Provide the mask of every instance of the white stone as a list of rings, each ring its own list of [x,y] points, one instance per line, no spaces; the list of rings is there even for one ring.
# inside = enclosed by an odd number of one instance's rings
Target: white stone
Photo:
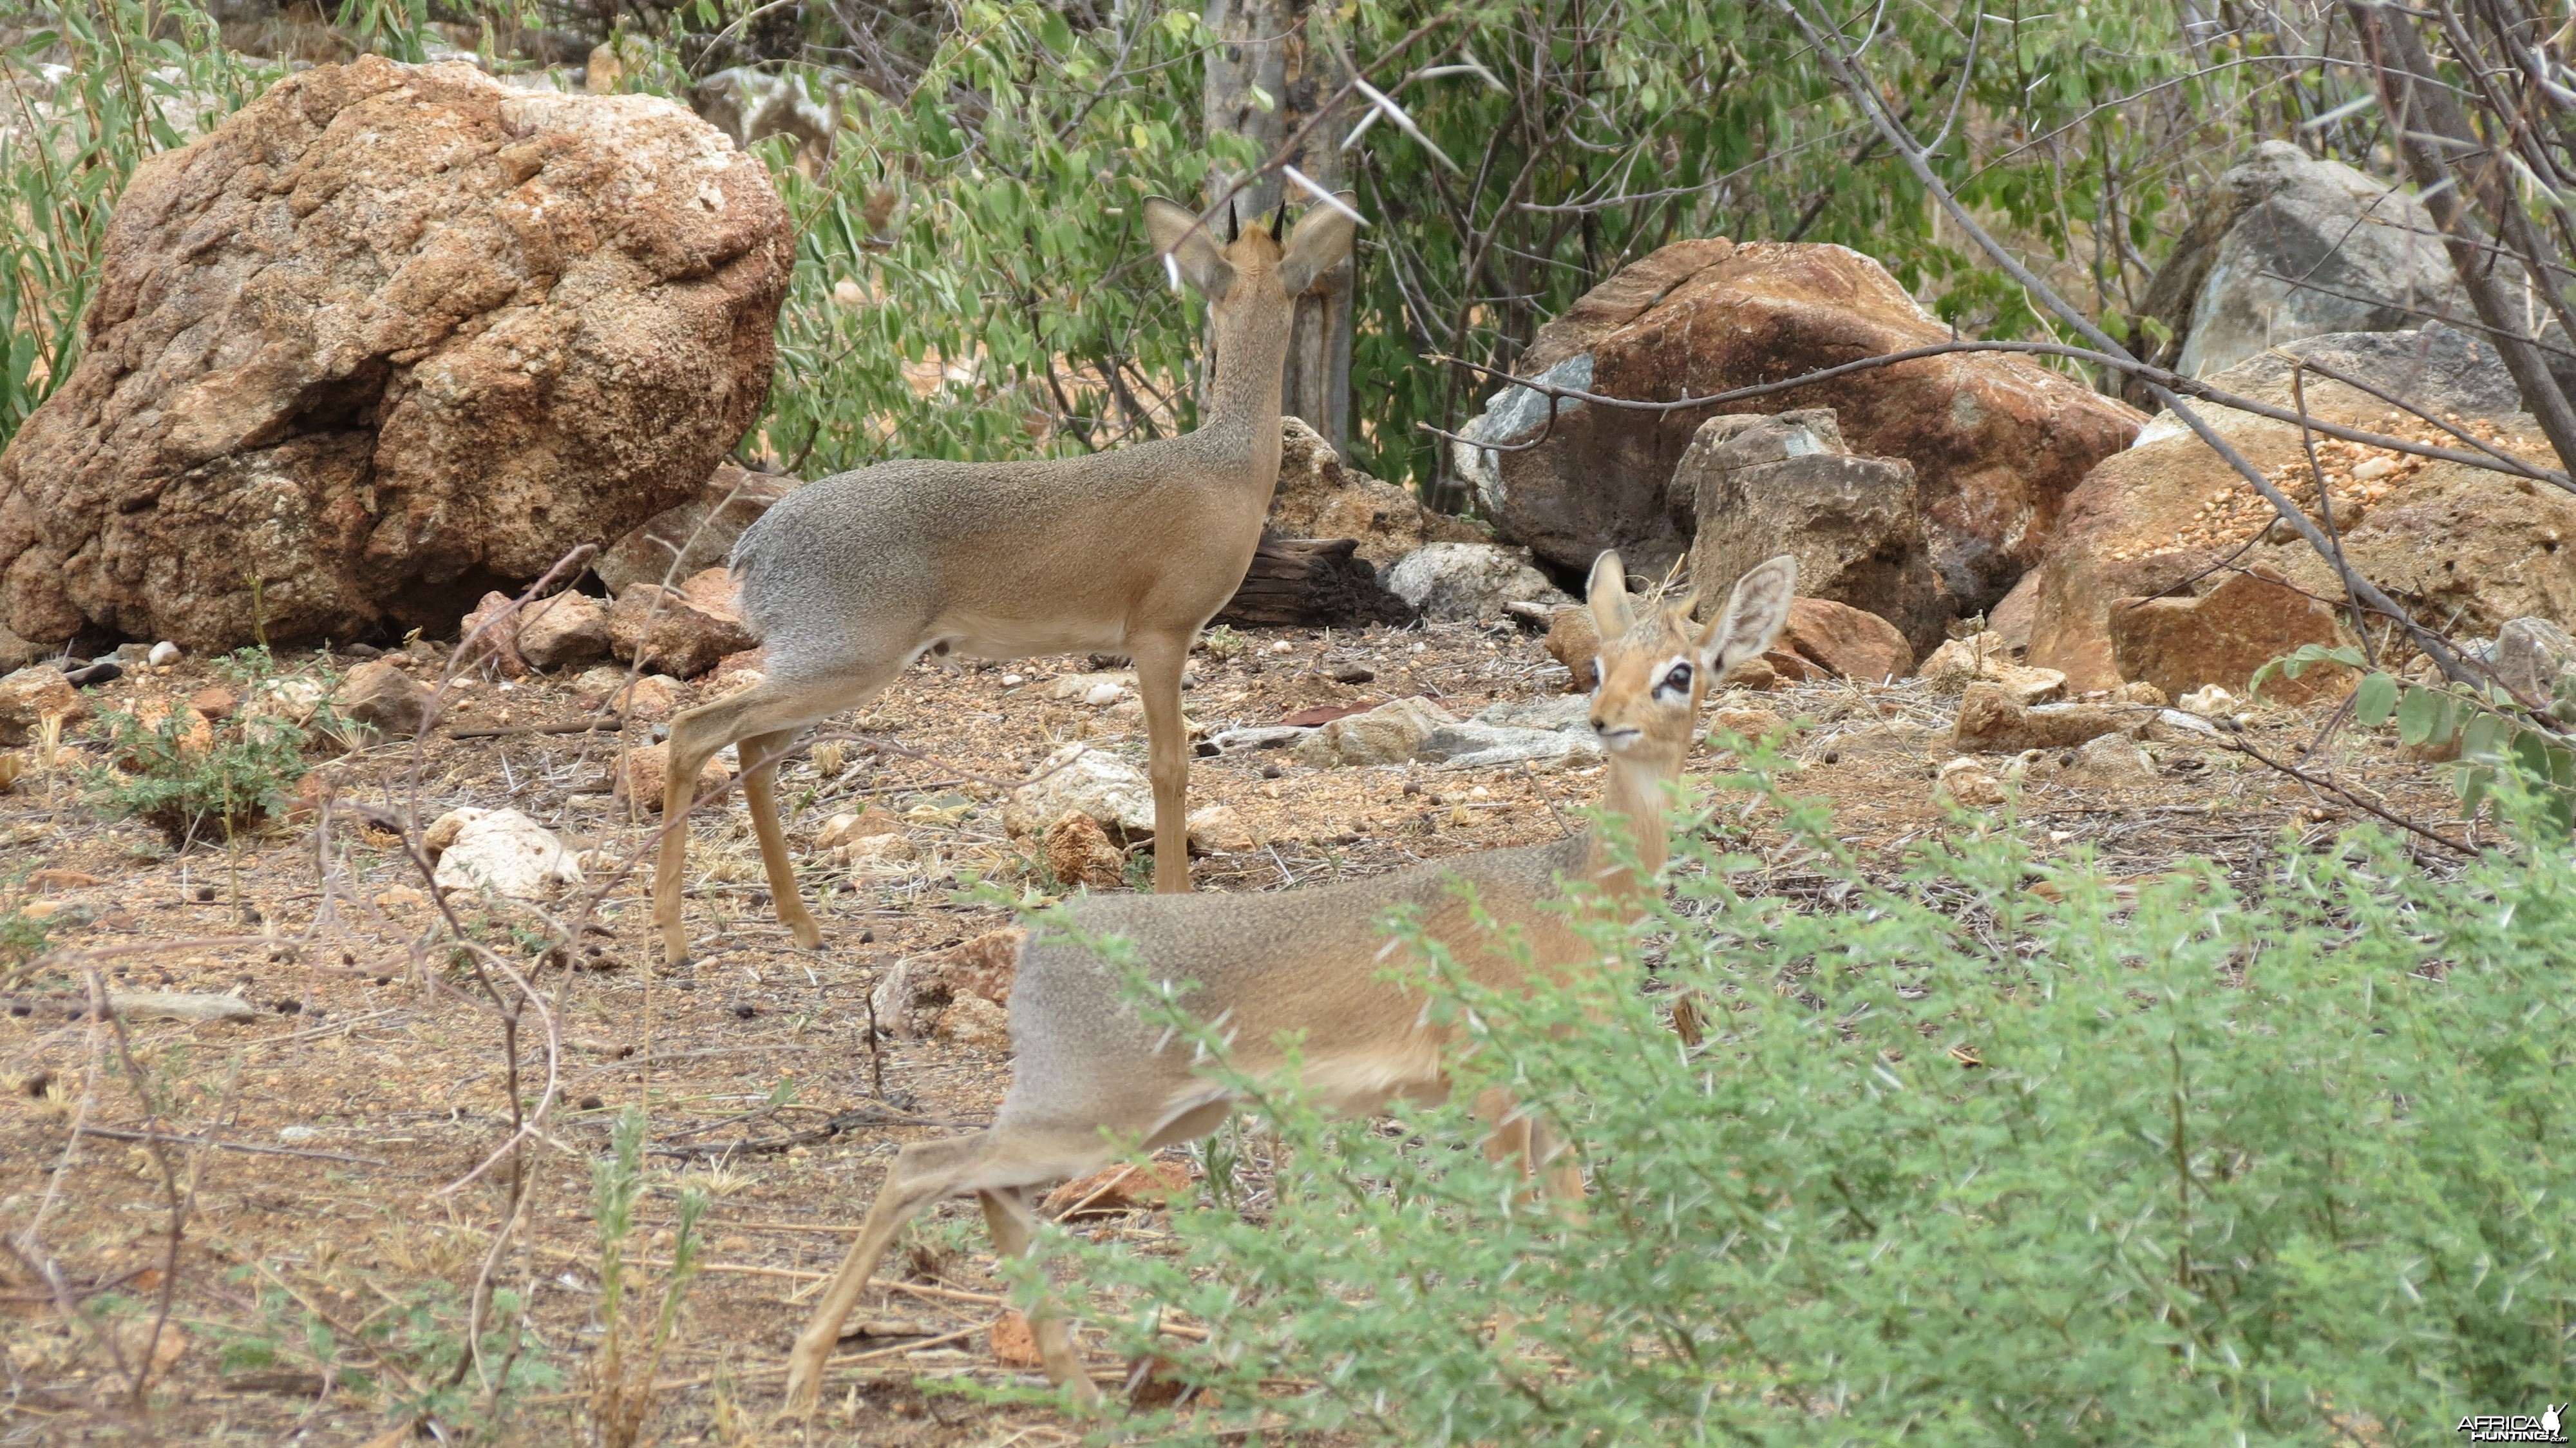
[[[1003,807],[1004,826],[1014,835],[1037,835],[1069,809],[1088,815],[1108,829],[1139,832],[1153,827],[1152,785],[1143,771],[1118,756],[1078,743],[1058,748],[1033,774],[1030,782],[1016,788]]]
[[[580,883],[583,877],[576,856],[551,832],[517,809],[490,811],[463,823],[438,859],[433,884],[440,890],[482,891],[498,897],[533,900],[545,898],[561,887]]]
[[[1405,697],[1365,712],[1331,721],[1309,733],[1294,746],[1297,762],[1315,767],[1394,764],[1409,762],[1424,739],[1441,726],[1457,724],[1456,718],[1426,699]]]
[[[1399,559],[1386,570],[1385,588],[1434,620],[1469,620],[1498,614],[1507,602],[1530,602],[1554,605],[1573,602],[1528,561],[1527,551],[1490,544],[1442,542],[1429,544]]]
[[[1189,839],[1193,848],[1206,853],[1245,853],[1259,848],[1258,840],[1236,811],[1226,805],[1213,805],[1189,812],[1186,820]]]
[[[2191,714],[2213,719],[2231,716],[2236,712],[2237,701],[2230,691],[2217,684],[2211,684],[2186,694],[2176,702],[2181,709]]]
[[[182,656],[182,650],[175,642],[164,640],[153,645],[147,656],[147,662],[154,667],[166,667],[177,662]]]

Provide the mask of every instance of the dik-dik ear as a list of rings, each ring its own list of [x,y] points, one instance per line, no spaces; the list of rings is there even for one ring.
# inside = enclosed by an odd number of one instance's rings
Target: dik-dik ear
[[[1721,672],[1736,662],[1756,656],[1768,648],[1785,623],[1796,592],[1796,558],[1785,554],[1773,557],[1749,571],[1737,582],[1724,610],[1701,637],[1699,647],[1703,669]]]
[[[1587,583],[1587,599],[1599,637],[1605,641],[1614,640],[1625,635],[1633,624],[1634,616],[1627,590],[1623,563],[1615,552],[1605,551],[1598,556]]]
[[[1195,211],[1158,196],[1145,199],[1143,212],[1146,228],[1158,254],[1170,257],[1180,274],[1212,301],[1221,300],[1229,289],[1235,273],[1209,229],[1201,223]]]
[[[1306,292],[1315,280],[1350,257],[1357,225],[1355,207],[1355,192],[1336,193],[1342,207],[1320,204],[1310,207],[1289,234],[1278,270],[1284,293],[1293,298]]]

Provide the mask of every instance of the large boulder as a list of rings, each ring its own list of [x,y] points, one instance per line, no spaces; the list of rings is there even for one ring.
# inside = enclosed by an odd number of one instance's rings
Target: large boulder
[[[368,57],[293,74],[206,136],[138,167],[110,225],[79,364],[0,456],[0,621],[31,640],[63,640],[86,626],[209,652],[267,639],[355,638],[389,627],[445,628],[489,588],[518,589],[579,543],[616,537],[694,492],[764,406],[794,237],[762,166],[682,108],[645,95],[575,96],[510,90],[465,64],[408,66]]]
[[[2441,235],[2420,201],[2340,162],[2311,158],[2290,142],[2263,141],[2204,198],[2184,236],[2152,283],[2139,311],[2164,323],[2172,335],[2149,359],[2192,376],[2209,376],[2283,343],[2331,333],[2386,332],[2415,327],[2422,317],[2466,311]],[[2132,401],[2146,402],[2145,386],[2134,378],[2124,386]]]
[[[2073,691],[2108,690],[2121,682],[2109,623],[2115,600],[2205,593],[2223,581],[2218,564],[2266,568],[2310,595],[2334,600],[2345,591],[2339,578],[2220,457],[2170,417],[2158,417],[2130,450],[2103,462],[2074,494],[2038,571],[2026,663],[2063,672]],[[2347,557],[2360,572],[2426,621],[2460,636],[2491,636],[2509,619],[2533,615],[2564,623],[2576,614],[2576,497],[2478,468],[2320,438],[2318,448]],[[2508,411],[2517,395],[2492,349],[2454,329],[2429,327],[2419,332],[2323,336],[2288,345],[2287,352],[2314,358],[2437,413],[2455,414],[2536,463],[2554,462],[2531,420]],[[2323,517],[2296,425],[2204,405],[2200,411],[2232,446],[2312,515]],[[2311,416],[2375,429],[2390,426],[2387,404],[2363,392],[2310,376],[2304,389]],[[2289,403],[2288,363],[2267,353],[2211,378],[2214,386],[2283,405]],[[2408,422],[2408,433],[2450,443],[2427,425]]]
[[[2124,678],[2152,684],[2168,698],[2179,698],[2213,684],[2239,695],[2247,693],[2252,676],[2267,663],[2308,645],[2331,646],[2341,641],[2336,608],[2292,588],[2268,567],[2231,575],[2203,596],[2118,600],[2109,612],[2115,666]],[[2351,671],[2337,667],[2309,667],[2294,680],[2283,674],[2266,681],[2263,694],[2276,702],[2297,703],[2336,695],[2352,685]]]
[[[1270,527],[1284,537],[1298,539],[1356,539],[1355,556],[1381,569],[1430,542],[1480,543],[1490,541],[1490,529],[1477,523],[1437,512],[1397,485],[1379,480],[1347,464],[1325,439],[1297,416],[1284,416],[1281,467],[1270,510]]]
[[[1801,594],[1866,610],[1892,623],[1914,652],[1937,648],[1954,611],[1932,563],[1915,500],[1916,470],[1903,460],[1850,457],[1831,409],[1811,409],[1767,417],[1727,414],[1703,422],[1675,471],[1671,493],[1691,499],[1697,521],[1689,573],[1711,599],[1759,563],[1782,552],[1796,555]]]
[[[1557,401],[1517,386],[1496,396],[1456,450],[1457,467],[1502,535],[1569,569],[1585,569],[1602,548],[1619,548],[1636,574],[1654,576],[1688,548],[1695,523],[1692,498],[1672,495],[1676,466],[1710,415],[1832,407],[1853,453],[1910,461],[1933,563],[1962,610],[1990,606],[2038,556],[2065,496],[2095,463],[2125,446],[2145,419],[2128,407],[2024,359],[1996,354],[1951,354],[1873,369],[1720,408],[1649,414]],[[1722,239],[1676,242],[1628,266],[1539,331],[1517,370],[1556,385],[1622,398],[1665,401],[1783,379],[1844,362],[1949,340],[1952,330],[1928,316],[1876,261],[1837,245],[1732,242]],[[1477,443],[1534,443],[1524,451],[1498,452]]]
[[[603,550],[592,562],[592,569],[613,595],[621,595],[634,585],[676,583],[726,563],[735,542],[772,505],[803,484],[796,478],[748,471],[730,462],[720,463],[689,498],[662,511]]]

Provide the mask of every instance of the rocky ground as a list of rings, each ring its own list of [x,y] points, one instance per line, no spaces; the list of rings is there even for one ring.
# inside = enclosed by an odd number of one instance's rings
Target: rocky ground
[[[622,1109],[647,1107],[652,1148],[629,1257],[658,1281],[683,1187],[711,1194],[704,1263],[656,1381],[665,1431],[742,1442],[1037,1443],[1076,1441],[1049,1412],[982,1406],[937,1386],[1017,1377],[986,1240],[970,1204],[939,1208],[857,1315],[823,1413],[809,1428],[763,1428],[787,1342],[898,1146],[987,1119],[1007,1081],[1007,1059],[971,1031],[870,1042],[868,997],[887,971],[1004,926],[1002,911],[954,897],[965,882],[1054,890],[1042,841],[1007,833],[1008,787],[1069,741],[1141,760],[1133,699],[1091,659],[918,669],[784,768],[780,796],[826,945],[807,955],[777,925],[740,808],[730,800],[694,819],[687,913],[697,958],[676,974],[656,969],[637,857],[655,823],[610,787],[617,756],[645,733],[557,732],[593,720],[563,676],[474,682],[423,739],[377,742],[326,767],[334,790],[403,830],[341,810],[178,849],[154,826],[104,815],[81,771],[102,757],[78,736],[0,795],[0,921],[41,923],[56,954],[9,972],[0,1043],[0,1233],[40,1251],[0,1257],[8,1375],[0,1442],[395,1443],[408,1404],[456,1404],[462,1297],[484,1272],[509,1179],[487,1161],[512,1132],[513,1100],[550,1102],[526,1166],[527,1227],[489,1279],[525,1295],[548,1382],[529,1386],[499,1436],[513,1442],[587,1441],[602,1262],[591,1175]],[[1982,754],[1942,778],[1959,701],[1919,677],[1877,687],[1823,680],[1712,700],[1790,720],[1797,792],[1832,799],[1843,842],[1874,868],[1895,869],[1958,800],[2052,856],[2091,851],[2117,876],[2151,875],[2188,852],[2241,875],[2356,824],[2362,811],[2228,748],[2242,742],[2454,839],[2475,841],[2438,767],[2405,761],[2389,734],[2332,728],[2329,707],[2251,713],[2240,730],[2150,729],[2147,747]],[[1230,808],[1229,848],[1199,861],[1203,889],[1270,891],[1559,834],[1592,792],[1583,758],[1482,767],[1312,765],[1294,749],[1248,749],[1198,761],[1192,803]],[[1360,631],[1226,631],[1197,657],[1187,709],[1211,734],[1374,701],[1427,696],[1456,716],[1551,695],[1566,676],[1531,633],[1499,621]],[[555,908],[597,900],[569,971],[528,914],[448,897],[459,922],[532,980],[554,1021],[523,1011],[520,1066],[414,855],[420,828],[458,806],[520,809],[578,852],[584,879]],[[93,978],[104,991],[230,994],[254,1009],[240,1021],[99,1023],[79,1016]],[[222,679],[186,659],[88,690],[95,708],[184,700]],[[905,846],[861,851],[816,839],[838,815],[890,814]],[[1818,878],[1752,814],[1774,891],[1809,894]],[[1086,1230],[1154,1249],[1166,1220],[1150,1205],[1093,1220]],[[141,1411],[125,1392],[165,1293],[170,1309]],[[304,653],[280,666],[327,676],[355,661]],[[416,645],[409,669],[435,678],[444,651]],[[174,1199],[183,1222],[175,1283],[166,1277]],[[1704,747],[1692,772],[1723,773],[1724,756]]]

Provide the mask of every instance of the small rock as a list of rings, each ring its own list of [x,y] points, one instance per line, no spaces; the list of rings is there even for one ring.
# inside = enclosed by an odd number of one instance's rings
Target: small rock
[[[1100,683],[1090,687],[1083,696],[1083,703],[1096,708],[1114,705],[1127,695],[1121,687],[1112,683]]]
[[[2121,718],[2101,706],[2083,704],[2028,707],[2017,703],[2002,684],[1982,682],[1969,685],[1962,700],[1954,735],[1956,749],[1979,753],[2017,753],[2026,749],[2066,749],[2122,728]]]
[[[2149,706],[2160,709],[2166,707],[2169,701],[2164,692],[2154,684],[2142,680],[2126,682],[2111,693],[2116,702]]]
[[[1309,732],[1307,728],[1296,726],[1256,726],[1223,731],[1211,736],[1207,742],[1221,753],[1235,753],[1253,750],[1281,748],[1292,745]]]
[[[652,584],[635,584],[619,597],[609,612],[605,627],[614,656],[687,679],[707,672],[724,656],[753,648],[759,642],[736,610],[730,573],[724,568],[710,568],[690,578],[678,591]]]
[[[1152,790],[1144,771],[1115,755],[1077,743],[1058,748],[1035,771],[1030,781],[1015,790],[1003,810],[1004,827],[1015,837],[1041,833],[1069,810],[1086,814],[1107,829],[1132,836],[1150,831],[1153,823]]]
[[[1189,844],[1194,852],[1217,854],[1245,853],[1259,848],[1258,842],[1250,829],[1232,808],[1224,805],[1211,805],[1188,813],[1186,821]]]
[[[330,698],[341,716],[349,721],[388,735],[407,736],[419,733],[426,724],[432,699],[431,691],[385,660],[367,662],[350,671]]]
[[[1780,637],[1782,645],[1835,676],[1865,683],[1878,683],[1910,674],[1914,668],[1913,651],[1895,625],[1875,614],[1844,604],[1817,598],[1794,599]]]
[[[2183,694],[2177,702],[2179,708],[2187,713],[2209,719],[2232,718],[2238,711],[2238,700],[2227,688],[2214,684],[2210,684]]]
[[[908,872],[909,863],[919,857],[919,848],[908,836],[901,833],[864,835],[829,851],[833,860],[859,874],[893,876]]]
[[[440,816],[431,823],[423,833],[422,841],[423,851],[434,862],[453,844],[466,825],[489,815],[491,810],[477,807],[461,807]]]
[[[1603,749],[1591,734],[1557,730],[1501,726],[1473,720],[1439,726],[1421,740],[1413,758],[1453,769],[1479,768],[1523,761],[1555,761],[1599,757]]]
[[[580,884],[582,876],[576,857],[554,834],[520,811],[505,809],[488,812],[463,824],[441,854],[432,881],[442,893],[453,890],[480,891],[507,898],[534,900],[546,898],[561,886]]]
[[[132,1020],[234,1021],[258,1019],[261,1014],[257,1007],[237,996],[226,994],[194,993],[112,993],[108,997],[109,1008],[115,1015]]]
[[[627,669],[605,665],[585,671],[574,683],[575,698],[587,708],[600,710],[647,722],[666,722],[677,710],[684,696],[685,686],[667,675],[649,675],[629,681]]]
[[[328,696],[331,690],[320,680],[305,676],[265,680],[253,691],[247,708],[253,716],[282,718],[297,724],[305,724]]]
[[[1000,1012],[1008,1003],[1016,971],[1018,952],[1026,933],[1013,927],[986,933],[953,948],[907,958],[888,970],[870,996],[879,1025],[900,1038],[915,1038],[931,1027],[931,1018],[963,1000],[974,999]]]
[[[1560,696],[1529,701],[1506,701],[1489,706],[1475,715],[1474,722],[1501,727],[1575,733],[1591,737],[1589,698]]]
[[[649,809],[659,811],[663,805],[667,771],[668,744],[656,744],[628,750],[621,764],[612,766],[612,791],[615,798],[640,800]],[[710,790],[720,787],[733,777],[732,767],[720,753],[710,757],[700,772],[698,794],[702,797]]]
[[[404,886],[398,886],[382,892],[373,897],[373,902],[379,909],[390,910],[416,908],[430,903],[425,893],[415,888]]]
[[[1434,542],[1402,557],[1386,570],[1384,587],[1431,620],[1469,620],[1497,615],[1505,602],[1520,601],[1557,604],[1571,601],[1529,562],[1527,550],[1482,543]]]
[[[980,997],[969,995],[957,999],[939,1013],[933,1032],[934,1039],[947,1044],[971,1049],[1001,1051],[1009,1049],[1010,1041],[1008,1014],[1004,1009]]]
[[[607,627],[608,611],[596,598],[570,590],[530,604],[521,614],[517,638],[517,651],[530,666],[550,670],[580,667],[608,657],[611,649]]]
[[[2124,734],[2106,734],[2088,741],[2075,751],[2075,762],[2060,777],[2096,787],[2133,786],[2155,778],[2154,763],[2136,743]]]
[[[1712,721],[1712,733],[1731,733],[1749,740],[1771,738],[1786,739],[1790,727],[1781,716],[1772,710],[1759,708],[1722,708],[1715,711]]]
[[[2546,708],[2562,688],[2576,686],[2576,640],[2553,622],[2533,615],[2509,620],[2500,629],[2491,660],[2498,676],[2510,688]]]
[[[1764,655],[1740,660],[1729,666],[1719,678],[1720,688],[1739,689],[1755,692],[1771,692],[1781,685],[1781,676]]]
[[[221,685],[213,685],[200,690],[191,696],[187,705],[190,710],[211,721],[222,721],[230,718],[239,706],[238,696],[231,688]]]
[[[158,668],[167,667],[179,661],[183,652],[175,642],[164,640],[154,644],[147,655],[147,662],[152,666]]]
[[[1950,760],[1941,766],[1934,791],[1935,802],[1945,800],[1967,807],[1978,808],[2000,805],[2006,800],[2002,785],[1979,760],[1963,757]]]
[[[1044,1198],[1041,1209],[1050,1216],[1065,1220],[1120,1214],[1140,1207],[1160,1205],[1189,1190],[1193,1177],[1186,1163],[1158,1160],[1147,1164],[1119,1163],[1058,1186]]]
[[[1136,678],[1131,670],[1105,670],[1062,675],[1053,680],[1046,689],[1046,696],[1053,699],[1090,702],[1104,685],[1114,691],[1107,702],[1114,702],[1116,697],[1134,688]]]
[[[1004,1311],[992,1324],[989,1335],[990,1353],[999,1366],[1014,1368],[1036,1368],[1042,1364],[1032,1325],[1024,1314],[1015,1308]]]
[[[1078,811],[1068,810],[1045,830],[1043,845],[1048,866],[1055,879],[1067,887],[1111,888],[1123,883],[1125,859],[1096,820]]]
[[[843,813],[830,816],[815,836],[815,847],[829,849],[853,843],[865,838],[903,834],[903,826],[891,813],[876,805],[871,805],[858,814]]]
[[[0,745],[24,744],[41,731],[46,718],[60,718],[66,727],[89,717],[91,711],[62,672],[50,667],[34,665],[0,678]]]
[[[1296,743],[1295,757],[1300,762],[1317,768],[1401,763],[1413,759],[1419,746],[1436,728],[1460,722],[1427,699],[1406,698],[1327,722]]]
[[[460,668],[475,669],[488,667],[494,676],[514,680],[526,675],[528,668],[517,646],[519,623],[514,597],[493,590],[483,595],[475,609],[460,620],[457,660]]]
[[[1916,670],[1938,695],[1960,695],[1971,682],[1984,681],[2002,684],[2019,703],[2031,705],[2060,696],[2066,679],[2060,671],[2022,667],[2012,662],[2010,649],[2001,633],[1988,631],[1966,639],[1953,639],[1941,644]]]
[[[99,912],[89,904],[48,900],[40,900],[20,906],[17,913],[26,919],[68,928],[80,928],[95,923]]]
[[[1327,676],[1337,682],[1349,685],[1365,684],[1374,680],[1376,676],[1375,671],[1367,666],[1356,664],[1346,664],[1330,670]]]

